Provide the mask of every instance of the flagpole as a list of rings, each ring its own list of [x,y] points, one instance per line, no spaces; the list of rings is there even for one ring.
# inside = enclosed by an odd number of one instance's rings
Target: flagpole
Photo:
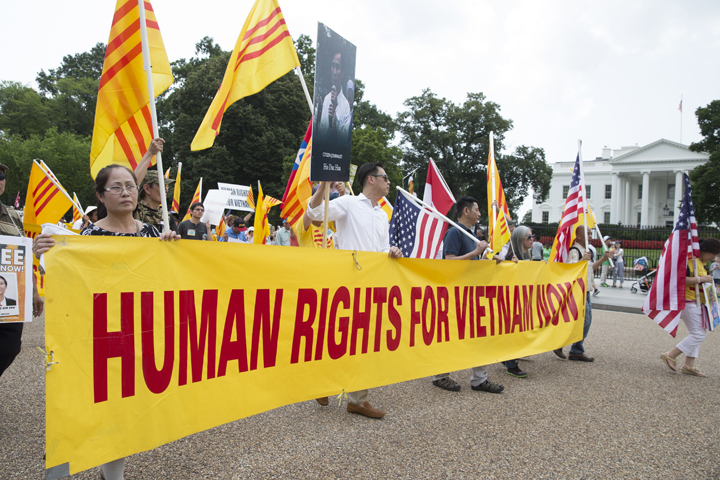
[[[497,204],[496,191],[495,168],[496,168],[494,156],[494,140],[493,131],[491,131],[489,135],[489,142],[490,156],[493,160],[490,162],[491,168],[491,177],[492,199],[492,209],[493,213],[492,220],[489,220],[489,223],[492,223],[492,228],[490,228],[490,235],[494,234],[497,213],[496,210],[499,206]]]
[[[680,142],[682,145],[682,108],[683,98],[683,94],[681,94],[680,111]]]
[[[694,265],[694,276],[696,279],[695,289],[696,305],[699,309],[701,305],[700,301],[699,288],[699,275],[698,271],[697,258],[691,253],[693,259]],[[685,171],[683,174],[689,178],[688,171]],[[692,248],[692,234],[689,239]],[[685,181],[683,181],[683,189],[685,184]],[[687,220],[690,222],[690,219]],[[695,249],[691,249],[691,251]],[[690,227],[690,225],[687,226]]]
[[[442,214],[434,207],[428,204],[422,200],[418,197],[415,197],[409,194],[409,192],[399,186],[396,186],[396,189],[403,193],[408,199],[413,200],[421,204],[443,220],[459,230],[461,232],[471,239],[478,245],[481,241],[475,236],[469,233],[463,228]]]
[[[144,4],[144,0],[138,0],[143,63],[146,74],[150,110],[153,134],[153,138],[159,138],[153,81],[146,21]],[[158,181],[161,194],[161,198],[163,225],[163,232],[169,231],[169,223],[167,203],[167,195],[165,191],[165,180],[164,175],[158,174]],[[163,173],[163,168],[161,152],[156,153],[156,162],[158,172]]]
[[[323,243],[322,248],[325,249],[327,248],[328,225],[328,221],[330,194],[330,186],[332,182],[325,182],[324,201],[324,207],[323,230]]]
[[[583,222],[585,233],[585,243],[584,247],[586,251],[588,248],[588,236],[589,232],[587,226],[587,214],[584,213],[587,209],[586,191],[583,162],[581,149],[582,147],[582,140],[578,139],[578,158],[580,173],[580,177],[582,197],[582,211],[585,215],[584,216],[584,224]]]
[[[84,212],[78,198],[78,200],[76,205],[76,209],[77,207],[79,212],[80,212],[81,216],[84,215]],[[77,196],[75,192],[73,192],[73,193],[74,198],[78,197]]]
[[[44,169],[41,164],[36,161],[38,160],[33,160],[34,163],[38,165],[41,170],[46,176],[58,189],[71,203],[74,206],[80,210],[79,206],[75,202],[69,195],[65,189],[55,180],[54,176],[51,171]]]
[[[313,102],[308,90],[306,83],[304,79],[304,76],[299,65],[294,69],[299,78],[310,109],[311,117],[314,115],[314,111]]]

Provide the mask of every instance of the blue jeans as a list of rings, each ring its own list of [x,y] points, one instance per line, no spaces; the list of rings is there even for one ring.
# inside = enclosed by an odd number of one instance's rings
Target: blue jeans
[[[587,299],[585,315],[584,323],[583,336],[582,340],[573,344],[570,350],[570,354],[576,354],[580,355],[585,353],[584,344],[583,346],[584,341],[588,334],[591,325],[592,319],[591,292],[587,292]]]
[[[518,365],[518,363],[516,359],[515,360],[511,360],[505,361],[503,363],[507,370],[508,369],[513,369],[517,367]]]

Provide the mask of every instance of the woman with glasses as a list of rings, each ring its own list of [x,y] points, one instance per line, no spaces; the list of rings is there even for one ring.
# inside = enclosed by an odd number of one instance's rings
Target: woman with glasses
[[[517,263],[520,260],[532,260],[531,253],[534,241],[534,237],[530,228],[522,225],[515,228],[511,235],[510,245],[511,245],[504,260],[510,260]],[[503,362],[506,368],[506,374],[519,378],[525,378],[529,375],[520,369],[518,365],[517,359]]]
[[[180,238],[175,232],[169,231],[161,234],[154,226],[133,219],[133,213],[136,209],[138,198],[138,183],[134,173],[126,167],[114,164],[103,168],[98,173],[96,179],[96,197],[108,215],[83,229],[81,235],[88,235],[138,237],[154,237],[164,241],[176,240]],[[124,473],[125,457],[102,465],[103,477],[107,480],[122,480]],[[34,253],[38,258],[56,244],[49,234],[41,234],[36,237],[34,245]]]

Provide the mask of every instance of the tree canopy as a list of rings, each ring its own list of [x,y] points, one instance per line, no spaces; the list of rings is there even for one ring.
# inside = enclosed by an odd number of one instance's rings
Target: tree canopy
[[[456,197],[467,195],[477,198],[481,212],[487,217],[487,164],[489,152],[489,133],[493,131],[496,161],[508,204],[512,215],[516,216],[518,208],[528,194],[530,188],[534,189],[534,197],[539,201],[545,200],[549,192],[553,169],[545,162],[544,149],[519,145],[512,154],[502,154],[505,135],[512,127],[512,121],[501,117],[499,104],[487,100],[482,93],[468,93],[466,101],[461,104],[455,104],[427,89],[421,95],[407,99],[404,104],[409,110],[399,113],[396,121],[401,135],[404,161],[409,171],[419,167],[416,177],[417,191],[422,192],[427,172],[428,158],[433,158],[451,190]]]
[[[691,173],[693,200],[696,218],[699,222],[720,224],[720,100],[714,100],[705,107],[699,107],[696,112],[703,140],[690,145],[689,150],[697,152],[708,152],[711,156],[706,164],[696,167]]]
[[[251,184],[255,190],[259,179],[265,193],[281,199],[297,152],[310,120],[308,105],[296,73],[291,71],[256,94],[239,100],[228,108],[223,117],[221,128],[212,148],[196,152],[190,151],[190,145],[221,83],[231,52],[225,51],[209,36],[197,41],[194,57],[172,61],[174,84],[156,100],[160,135],[166,140],[163,158],[165,168],[183,162],[181,209],[188,204],[201,176],[205,192],[220,182]],[[367,162],[382,162],[394,186],[401,183],[404,172],[421,167],[415,176],[418,189],[422,193],[428,158],[434,158],[455,194],[485,199],[488,133],[494,130],[497,161],[510,208],[516,210],[532,188],[538,200],[547,196],[552,172],[541,148],[521,145],[511,153],[502,153],[505,135],[512,127],[512,121],[501,116],[499,105],[486,99],[482,93],[468,93],[465,103],[455,104],[427,90],[404,101],[408,110],[394,117],[380,109],[365,97],[365,83],[356,77],[353,104],[353,128],[351,162],[357,165]],[[106,46],[100,42],[86,52],[65,56],[58,67],[40,71],[36,78],[38,90],[9,80],[0,82],[0,161],[12,168],[3,201],[9,204],[19,190],[23,198],[33,158],[44,159],[68,191],[76,191],[83,206],[95,203],[92,180],[89,173],[89,154],[98,89]],[[311,95],[315,76],[315,51],[311,38],[303,34],[294,41],[303,73]],[[394,187],[388,196],[391,203],[395,197]],[[359,186],[356,181],[352,189],[358,194]],[[485,202],[480,201],[481,210],[486,210]]]

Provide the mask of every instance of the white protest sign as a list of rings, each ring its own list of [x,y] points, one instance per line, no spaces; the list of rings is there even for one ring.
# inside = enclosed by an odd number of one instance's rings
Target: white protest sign
[[[250,187],[241,185],[222,183],[218,182],[218,188],[221,190],[230,192],[225,208],[232,210],[249,211],[254,211],[254,208],[250,207],[247,202],[247,198],[250,191]]]
[[[33,240],[28,238],[1,235],[0,243],[0,323],[19,322],[32,322],[33,302],[33,257],[32,248]]]
[[[208,191],[203,202],[204,208],[205,210],[200,222],[204,223],[208,221],[213,225],[218,225],[223,213],[226,208],[227,200],[230,194],[228,191],[214,189]]]

